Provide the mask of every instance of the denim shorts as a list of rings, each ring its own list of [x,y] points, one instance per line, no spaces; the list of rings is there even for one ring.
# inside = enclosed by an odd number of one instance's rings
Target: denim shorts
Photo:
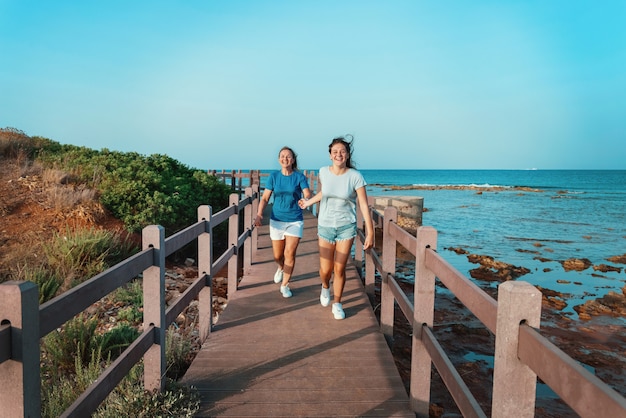
[[[338,227],[330,227],[322,226],[318,225],[318,237],[332,244],[334,244],[338,241],[348,240],[356,237],[357,233],[356,223],[352,223]]]
[[[294,236],[300,238],[302,238],[304,226],[304,221],[298,221],[288,222],[278,221],[271,219],[270,220],[269,228],[270,232],[270,240],[284,240],[286,236]]]

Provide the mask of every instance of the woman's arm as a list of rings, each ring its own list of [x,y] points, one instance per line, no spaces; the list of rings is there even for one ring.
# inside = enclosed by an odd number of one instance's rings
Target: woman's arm
[[[263,218],[263,213],[265,209],[269,202],[272,192],[272,190],[266,189],[265,189],[259,203],[257,214],[253,222],[256,227],[261,226],[261,222]]]
[[[316,203],[320,202],[322,198],[322,192],[318,192],[317,194],[312,197],[308,198],[307,198],[305,194],[305,198],[299,200],[298,204],[301,209],[305,209],[311,206]],[[311,195],[310,191],[309,190],[309,195]]]
[[[374,246],[374,232],[373,223],[369,209],[367,198],[367,195],[365,187],[361,187],[356,190],[358,202],[364,220],[366,237],[363,245],[365,250],[366,250]]]

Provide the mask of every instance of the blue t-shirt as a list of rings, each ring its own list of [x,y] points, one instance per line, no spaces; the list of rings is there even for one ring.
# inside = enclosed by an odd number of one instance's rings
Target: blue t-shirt
[[[356,190],[366,186],[366,182],[361,173],[355,169],[348,169],[343,175],[335,175],[330,171],[328,166],[320,167],[319,174],[319,179],[322,186],[322,199],[320,205],[320,211],[318,217],[318,225],[329,227],[341,227],[356,222]]]
[[[307,179],[301,172],[297,171],[292,172],[292,174],[288,176],[283,175],[281,171],[275,171],[270,174],[265,187],[272,192],[274,201],[270,218],[273,220],[285,222],[291,222],[303,220],[302,211],[298,205],[298,201],[302,196],[303,190],[309,187]]]

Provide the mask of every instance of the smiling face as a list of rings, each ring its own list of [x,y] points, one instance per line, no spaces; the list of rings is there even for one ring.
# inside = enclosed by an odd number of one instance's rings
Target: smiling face
[[[293,169],[293,165],[295,161],[294,155],[293,154],[291,150],[287,149],[284,149],[280,151],[278,160],[282,168],[289,171]]]
[[[347,161],[349,157],[349,153],[344,144],[339,141],[331,146],[330,151],[330,158],[334,165],[340,167],[345,167]]]

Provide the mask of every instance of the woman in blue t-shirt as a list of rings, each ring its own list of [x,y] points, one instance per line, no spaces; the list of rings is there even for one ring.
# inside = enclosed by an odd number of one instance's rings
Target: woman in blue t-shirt
[[[308,199],[312,196],[307,179],[297,168],[297,154],[290,148],[286,146],[279,151],[278,160],[281,166],[281,170],[272,172],[269,176],[258,208],[258,212],[254,222],[256,226],[260,226],[263,218],[263,213],[273,193],[274,199],[270,219],[269,227],[274,259],[278,266],[274,279],[274,283],[281,283],[280,290],[283,297],[288,298],[292,296],[289,283],[294,268],[296,251],[303,234],[304,225],[302,211],[298,204],[299,199],[303,197]]]
[[[330,302],[330,279],[334,272],[333,287],[333,299],[332,312],[335,319],[345,319],[345,313],[342,306],[341,299],[345,284],[347,262],[357,230],[356,221],[356,201],[358,200],[365,226],[365,234],[364,249],[372,248],[374,241],[374,233],[373,224],[367,201],[366,188],[366,183],[362,175],[355,167],[351,159],[352,151],[352,136],[334,138],[329,147],[330,158],[333,165],[321,167],[319,171],[319,180],[322,190],[310,199],[301,199],[299,205],[303,209],[321,201],[318,216],[318,229],[320,260],[320,275],[322,283],[320,302],[322,306],[328,306]]]

